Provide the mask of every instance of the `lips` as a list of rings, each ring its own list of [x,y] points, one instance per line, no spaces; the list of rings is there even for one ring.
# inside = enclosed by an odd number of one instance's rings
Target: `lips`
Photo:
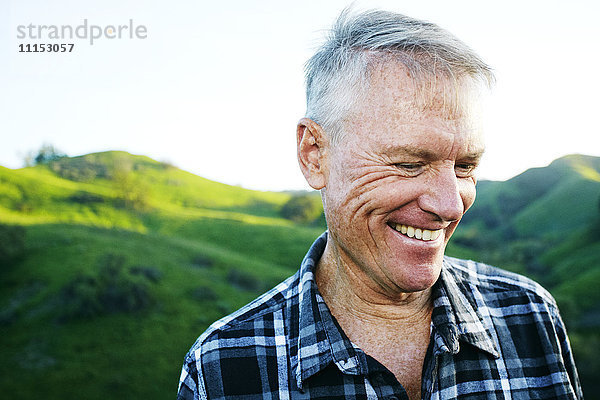
[[[408,237],[424,241],[432,241],[438,239],[443,233],[443,229],[434,230],[430,230],[401,224],[396,224],[392,223],[390,226],[402,234]]]

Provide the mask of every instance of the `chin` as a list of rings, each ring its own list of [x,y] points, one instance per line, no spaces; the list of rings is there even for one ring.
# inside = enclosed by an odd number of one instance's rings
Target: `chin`
[[[405,292],[418,292],[426,290],[431,288],[436,282],[439,277],[439,273],[432,277],[423,277],[423,279],[416,279],[406,284]]]
[[[404,268],[392,277],[395,284],[396,288],[405,293],[422,291],[431,288],[438,280],[441,270],[442,260],[438,262],[415,266],[414,265],[407,269]]]
[[[437,247],[434,252],[426,254],[419,254],[416,256],[412,253],[412,257],[405,259],[408,263],[406,271],[408,272],[409,281],[418,286],[426,286],[426,288],[433,286],[438,279],[441,272],[446,243],[442,243],[441,246]]]

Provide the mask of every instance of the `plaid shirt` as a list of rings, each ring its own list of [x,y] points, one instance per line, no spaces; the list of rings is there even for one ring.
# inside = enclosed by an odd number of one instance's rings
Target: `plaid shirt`
[[[312,246],[296,274],[243,308],[215,323],[201,335],[186,356],[180,379],[178,399],[408,399],[406,393],[393,374],[381,364],[353,344],[340,328],[319,293],[314,278],[314,269],[325,248],[326,232]],[[553,298],[537,284],[523,277],[474,262],[445,257],[440,279],[433,288],[434,303],[431,338],[422,373],[422,399],[579,399],[583,398],[565,329]]]

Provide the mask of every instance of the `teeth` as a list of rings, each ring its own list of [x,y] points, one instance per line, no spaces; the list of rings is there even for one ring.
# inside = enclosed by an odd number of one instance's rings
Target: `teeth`
[[[437,240],[441,235],[443,231],[442,229],[436,230],[430,230],[418,228],[413,228],[415,227],[400,224],[396,224],[395,229],[401,233],[411,238],[414,238],[425,241],[430,241]]]
[[[424,230],[422,235],[422,239],[426,241],[431,240],[432,232],[429,230]]]

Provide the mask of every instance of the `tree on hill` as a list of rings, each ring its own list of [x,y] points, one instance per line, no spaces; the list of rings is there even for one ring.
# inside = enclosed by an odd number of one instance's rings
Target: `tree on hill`
[[[161,273],[154,267],[137,266],[129,268],[125,267],[126,261],[124,256],[108,253],[100,258],[95,273],[80,274],[63,288],[60,295],[62,306],[62,320],[66,321],[72,319],[93,317],[106,314],[121,312],[135,312],[148,307],[155,302],[150,289],[150,283],[157,283],[161,278]]]
[[[131,164],[123,162],[117,162],[112,173],[112,179],[118,198],[122,205],[128,208],[140,211],[147,210],[149,203],[149,187],[143,182],[136,178],[136,177],[131,170]]]
[[[52,161],[49,165],[53,171],[63,178],[80,182],[90,182],[97,178],[107,178],[109,174],[107,165],[101,162],[96,161],[93,157],[87,156],[71,157],[66,157]]]
[[[46,164],[50,162],[58,160],[62,158],[67,157],[67,155],[50,144],[47,143],[42,145],[33,159],[33,164],[35,165]],[[30,163],[27,159],[26,164]]]
[[[300,223],[310,223],[320,216],[322,212],[322,206],[319,199],[313,196],[307,195],[294,195],[281,208],[280,213],[282,217]]]

